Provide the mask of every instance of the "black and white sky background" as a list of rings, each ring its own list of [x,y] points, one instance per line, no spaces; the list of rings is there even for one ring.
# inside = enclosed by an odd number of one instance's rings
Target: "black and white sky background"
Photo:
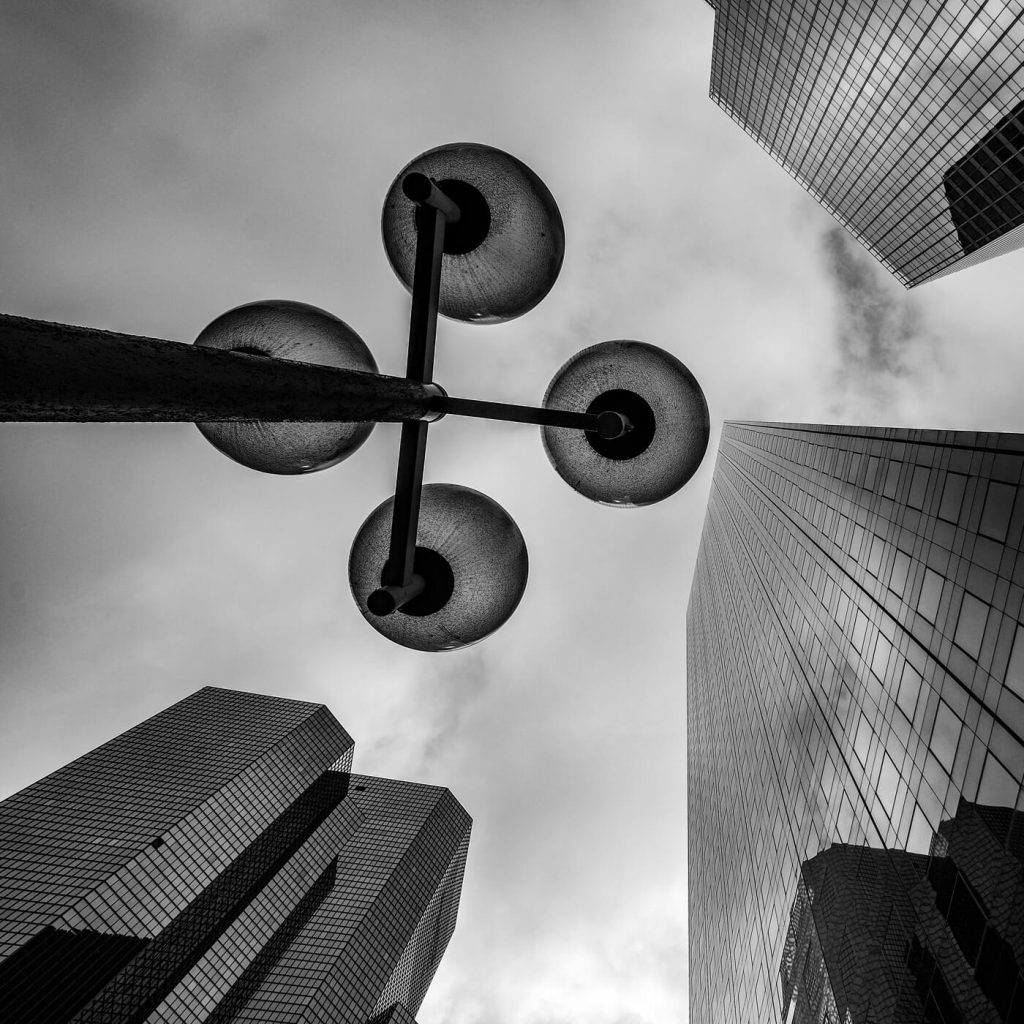
[[[288,297],[330,309],[362,334],[384,372],[402,372],[409,299],[390,271],[378,237],[382,197],[397,171],[420,151],[450,141],[479,141],[512,152],[541,175],[559,203],[568,236],[564,271],[548,299],[517,322],[487,328],[441,322],[435,376],[454,395],[533,403],[572,352],[602,339],[635,338],[668,348],[694,371],[708,396],[714,434],[705,464],[684,491],[652,508],[624,512],[592,505],[569,490],[548,465],[533,427],[448,421],[432,429],[426,479],[461,483],[489,493],[516,518],[530,547],[531,579],[522,605],[499,634],[464,652],[430,657],[394,647],[366,626],[347,592],[347,551],[361,521],[392,490],[399,431],[385,424],[349,462],[303,479],[260,476],[223,458],[189,425],[3,425],[0,434],[0,797],[18,789],[206,683],[326,702],[355,738],[358,771],[449,785],[475,819],[459,926],[418,1019],[452,1022],[644,1024],[687,1018],[684,615],[721,421],[730,418],[1021,431],[1020,291],[1024,254],[1015,254],[906,293],[707,98],[714,12],[700,0],[524,0],[217,2],[7,0],[0,9],[0,311],[189,342],[218,314],[248,300]]]

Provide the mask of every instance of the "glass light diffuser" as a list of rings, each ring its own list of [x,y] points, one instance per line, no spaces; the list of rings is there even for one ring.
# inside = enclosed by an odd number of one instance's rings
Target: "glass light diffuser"
[[[525,542],[517,524],[499,504],[477,490],[453,484],[427,484],[422,489],[413,571],[425,577],[425,592],[391,614],[379,616],[367,611],[367,598],[382,585],[382,574],[388,558],[394,498],[387,499],[370,514],[353,542],[349,564],[349,578],[354,599],[368,622],[380,633],[399,645],[422,651],[455,650],[477,642],[499,628],[513,613],[525,590],[528,572],[528,557]]]
[[[376,373],[377,365],[363,340],[343,321],[318,307],[287,300],[270,300],[242,305],[219,316],[201,332],[194,344],[205,347]],[[373,428],[373,422],[204,422],[195,424],[214,447],[240,464],[265,472],[279,474],[302,474],[324,469],[347,458],[366,440]]]
[[[546,408],[595,413],[613,411],[626,415],[633,428],[621,438],[607,440],[591,432],[552,427],[542,427],[543,446],[553,467],[571,487],[590,499],[608,505],[631,507],[652,504],[672,494],[688,481],[704,458],[710,431],[708,407],[701,388],[686,366],[671,354],[655,346],[632,340],[615,340],[594,345],[573,356],[554,377],[543,400]]]
[[[472,323],[498,323],[518,317],[538,304],[553,286],[561,267],[564,251],[564,229],[557,205],[543,182],[529,167],[503,151],[479,144],[455,143],[430,150],[409,163],[395,179],[385,198],[382,219],[382,237],[390,264],[406,288],[411,290],[416,246],[416,205],[402,191],[405,176],[416,171],[430,177],[461,208],[460,220],[446,227],[438,309],[447,318]]]

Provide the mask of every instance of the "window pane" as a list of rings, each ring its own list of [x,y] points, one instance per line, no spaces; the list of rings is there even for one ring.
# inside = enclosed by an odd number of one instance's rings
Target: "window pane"
[[[930,745],[932,751],[940,763],[949,771],[951,771],[960,734],[961,722],[952,710],[945,702],[940,700],[938,707]]]
[[[979,531],[999,541],[1005,540],[1010,517],[1016,492],[1016,488],[1006,484],[992,481],[989,485]]]
[[[910,564],[910,558],[901,551],[897,551],[895,555],[890,584],[891,589],[901,596],[904,596],[906,583],[908,576]],[[1024,663],[1022,663],[1022,671],[1024,671]],[[1024,641],[1021,646],[1024,647]]]
[[[934,624],[942,589],[942,578],[931,569],[927,569],[925,575],[918,604],[918,611]]]
[[[960,514],[967,477],[961,474],[950,472],[946,476],[939,512],[939,517],[951,522],[957,522]]]
[[[971,655],[976,658],[979,654],[987,616],[988,606],[970,594],[965,592],[957,625],[954,638],[955,642]]]
[[[910,491],[908,498],[908,504],[913,507],[919,509],[923,509],[929,474],[929,468],[922,466],[917,466],[914,470]]]
[[[890,462],[887,468],[886,476],[883,487],[883,492],[884,496],[891,498],[895,497],[902,462]]]
[[[909,663],[904,662],[902,677],[898,698],[898,704],[912,723],[914,719],[917,701],[922,682],[921,678]]]
[[[978,803],[1009,807],[1014,807],[1019,791],[1019,785],[996,758],[991,753],[987,755],[977,798]]]
[[[1016,630],[1013,646],[1005,678],[1005,684],[1019,697],[1024,701],[1024,627],[1018,624]]]

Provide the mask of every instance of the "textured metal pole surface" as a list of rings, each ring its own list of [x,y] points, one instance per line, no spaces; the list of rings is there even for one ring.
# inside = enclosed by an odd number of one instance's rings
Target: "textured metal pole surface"
[[[437,392],[419,381],[291,361],[214,350],[186,344],[10,316],[0,315],[0,421],[347,421],[414,421],[435,416],[429,404]]]

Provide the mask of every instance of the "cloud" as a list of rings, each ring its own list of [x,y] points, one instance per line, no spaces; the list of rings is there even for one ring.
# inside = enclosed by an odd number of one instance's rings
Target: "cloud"
[[[492,685],[493,674],[489,669],[485,646],[476,645],[455,659],[423,661],[414,685],[418,688],[418,698],[414,704],[413,713],[426,714],[430,721],[422,741],[415,773],[416,778],[433,777],[438,774],[438,764],[443,764],[451,747],[464,740],[465,719],[476,704],[486,700]]]
[[[654,1024],[667,1020],[685,1020],[688,995],[685,970],[687,947],[682,918],[685,895],[679,887],[663,889],[655,899],[642,899],[620,908],[606,903],[601,914],[591,921],[555,916],[551,906],[535,906],[535,927],[530,944],[508,948],[508,969],[490,977],[488,985],[470,992],[455,988],[443,962],[420,1013],[422,1017],[454,1024],[476,1024],[481,1021],[523,1024],[566,1024],[581,1020],[598,1020],[613,1024]],[[463,959],[468,969],[486,971],[486,943],[501,941],[501,932],[482,922],[475,937],[461,932],[461,919],[449,952]]]
[[[826,230],[821,241],[825,270],[835,292],[834,335],[839,360],[835,375],[833,410],[840,417],[856,408],[859,414],[881,415],[891,403],[895,389],[901,380],[920,372],[926,329],[924,314],[917,300],[908,296],[904,290],[846,230],[836,224]]]

